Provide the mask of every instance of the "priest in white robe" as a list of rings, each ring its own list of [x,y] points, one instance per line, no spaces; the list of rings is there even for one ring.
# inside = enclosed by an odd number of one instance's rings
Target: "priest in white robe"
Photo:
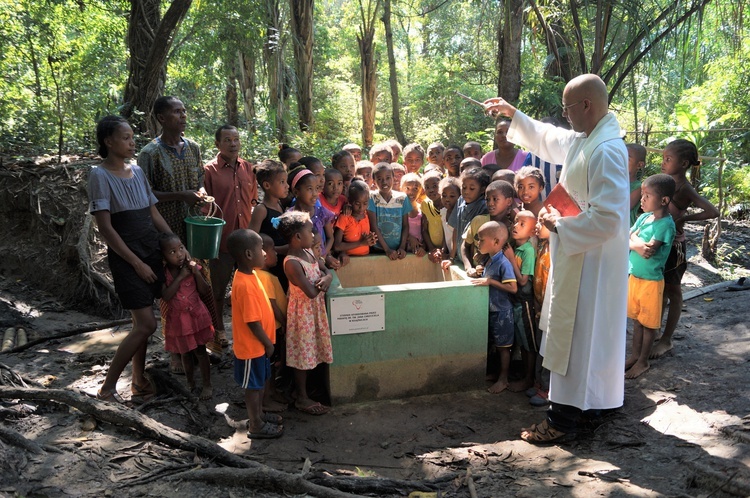
[[[499,97],[485,101],[486,111],[512,117],[507,139],[524,147],[547,162],[563,164],[560,182],[581,210],[580,214],[564,216],[553,206],[540,212],[539,218],[550,229],[551,267],[539,328],[546,331],[546,339],[542,346],[545,367],[551,371],[549,398],[551,403],[546,420],[522,430],[521,438],[532,443],[549,443],[573,436],[585,427],[587,418],[622,406],[624,398],[624,372],[626,329],[629,215],[627,153],[617,119],[608,110],[608,94],[605,83],[597,75],[587,74],[576,77],[567,84],[562,97],[563,114],[573,130],[566,130],[532,120]]]

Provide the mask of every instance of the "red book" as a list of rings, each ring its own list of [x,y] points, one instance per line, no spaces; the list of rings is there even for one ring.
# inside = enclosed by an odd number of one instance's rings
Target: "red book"
[[[545,199],[543,203],[545,207],[553,207],[560,212],[561,216],[566,217],[571,216],[575,216],[582,212],[578,204],[570,195],[560,182],[551,191],[549,195]]]

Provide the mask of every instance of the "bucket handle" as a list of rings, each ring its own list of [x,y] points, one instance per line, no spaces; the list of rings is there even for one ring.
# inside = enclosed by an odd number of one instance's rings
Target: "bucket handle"
[[[205,202],[199,205],[208,204],[208,211],[205,215],[201,213],[198,202],[191,207],[190,214],[196,217],[205,219],[213,217],[218,212],[220,216],[218,217],[223,220],[223,212],[212,196],[206,196],[205,199],[211,202]],[[193,215],[193,210],[197,213]]]

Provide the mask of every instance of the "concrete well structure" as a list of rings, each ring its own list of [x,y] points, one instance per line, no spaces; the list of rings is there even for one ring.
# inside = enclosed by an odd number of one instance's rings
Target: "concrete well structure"
[[[326,298],[331,326],[334,362],[330,367],[330,395],[334,403],[397,398],[478,388],[484,384],[487,346],[488,286],[473,286],[461,268],[454,266],[445,271],[426,257],[420,258],[410,254],[404,260],[392,261],[383,255],[352,258],[349,264],[336,272]]]

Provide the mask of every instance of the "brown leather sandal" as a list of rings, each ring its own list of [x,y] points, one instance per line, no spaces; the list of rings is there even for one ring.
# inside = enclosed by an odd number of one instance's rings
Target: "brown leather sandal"
[[[548,421],[545,420],[539,424],[532,424],[531,427],[523,429],[520,436],[523,440],[532,444],[539,444],[539,445],[556,443],[568,441],[574,438],[576,434],[565,433],[556,429],[549,425]]]

